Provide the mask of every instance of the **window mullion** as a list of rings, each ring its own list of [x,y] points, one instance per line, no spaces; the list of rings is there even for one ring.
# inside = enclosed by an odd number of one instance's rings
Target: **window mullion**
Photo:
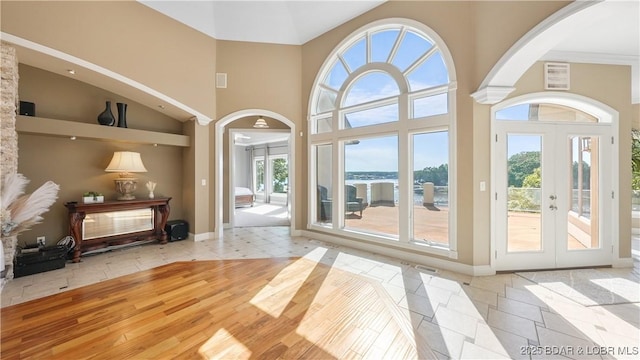
[[[412,71],[419,66],[431,56],[438,50],[436,46],[433,46],[421,56],[408,67],[403,73],[404,76],[406,76]]]
[[[349,74],[353,72],[352,71],[349,66],[345,60],[342,56],[342,54],[338,54],[337,56],[340,61],[345,68],[346,70]]]
[[[407,28],[403,27],[400,32],[392,49],[387,60],[387,63],[392,63],[393,59],[394,58],[399,47],[403,40],[406,33],[406,29]]]
[[[399,242],[409,243],[412,223],[410,208],[413,202],[410,197],[411,181],[411,171],[409,151],[408,120],[408,94],[400,94],[399,101],[398,143],[398,193],[399,235]]]

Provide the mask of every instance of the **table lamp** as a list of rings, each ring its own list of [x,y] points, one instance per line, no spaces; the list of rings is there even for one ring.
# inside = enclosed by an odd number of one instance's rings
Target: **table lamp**
[[[147,171],[142,162],[140,154],[136,152],[120,151],[115,151],[111,160],[111,161],[105,170],[107,172],[119,172],[119,177],[114,180],[116,186],[116,190],[118,194],[117,200],[135,200],[133,193],[136,190],[137,180],[131,173],[142,172],[147,172]]]

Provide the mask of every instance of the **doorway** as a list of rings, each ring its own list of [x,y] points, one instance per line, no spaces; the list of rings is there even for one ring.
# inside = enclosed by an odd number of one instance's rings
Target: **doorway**
[[[241,128],[229,129],[229,137],[230,171],[229,178],[231,187],[234,191],[233,197],[229,199],[229,227],[239,227],[290,226],[289,187],[289,165],[290,149],[289,144],[290,130],[261,130]]]
[[[494,262],[496,270],[550,269],[586,266],[608,265],[612,263],[612,237],[613,225],[618,222],[613,218],[612,179],[613,152],[611,123],[576,108],[558,104],[537,101],[506,107],[495,112],[493,121],[495,136],[493,149],[494,159]]]
[[[223,117],[215,123],[214,152],[215,163],[214,170],[214,177],[215,181],[214,192],[214,207],[215,211],[214,226],[214,236],[218,239],[222,239],[224,234],[224,202],[223,200],[225,196],[233,196],[233,192],[229,195],[225,190],[226,183],[224,179],[225,170],[224,143],[225,126],[238,119],[253,116],[257,116],[261,115],[275,120],[289,127],[289,145],[292,150],[289,155],[289,195],[290,232],[292,236],[299,236],[301,232],[295,229],[296,219],[296,194],[295,187],[296,181],[293,166],[296,162],[295,152],[296,146],[296,124],[282,115],[268,110],[260,109],[247,109],[232,113]]]

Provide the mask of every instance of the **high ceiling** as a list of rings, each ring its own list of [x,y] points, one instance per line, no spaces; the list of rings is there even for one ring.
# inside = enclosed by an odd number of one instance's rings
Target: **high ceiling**
[[[197,1],[168,1],[138,0],[143,4],[214,38],[224,40],[300,45],[340,25],[385,2],[387,0],[351,0],[347,1],[325,0],[314,0],[276,1],[272,0],[250,1]]]
[[[382,4],[387,0],[352,0],[348,1],[328,0],[307,0],[215,1],[190,0],[176,1],[140,0],[138,1],[215,39],[300,45]],[[597,5],[601,16],[593,21],[584,21],[583,26],[565,34],[553,50],[555,51],[632,56],[640,57],[640,0],[606,0]]]

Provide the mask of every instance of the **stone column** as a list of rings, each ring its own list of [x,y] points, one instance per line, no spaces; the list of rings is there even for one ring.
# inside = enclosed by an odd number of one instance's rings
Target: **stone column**
[[[0,43],[1,56],[0,69],[0,92],[1,96],[0,103],[0,184],[4,183],[4,177],[8,174],[13,174],[17,172],[18,158],[18,149],[17,134],[15,128],[16,116],[18,104],[18,61],[15,48],[4,42]],[[12,237],[2,237],[2,242],[4,257],[4,263],[5,267],[1,269],[2,273],[2,278],[0,281],[0,290],[7,280],[13,278],[13,260],[15,252],[16,236]]]

